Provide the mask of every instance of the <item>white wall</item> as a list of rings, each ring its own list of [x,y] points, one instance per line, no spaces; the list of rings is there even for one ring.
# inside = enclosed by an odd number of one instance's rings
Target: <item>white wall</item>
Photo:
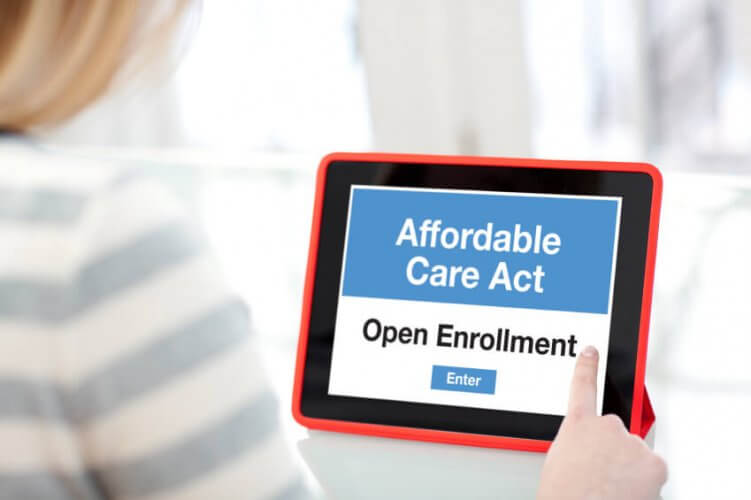
[[[359,20],[361,48],[366,70],[375,147],[380,150],[419,152],[509,155],[526,155],[530,153],[530,110],[527,73],[524,60],[521,6],[516,0],[474,0],[470,2],[451,0],[360,0]]]

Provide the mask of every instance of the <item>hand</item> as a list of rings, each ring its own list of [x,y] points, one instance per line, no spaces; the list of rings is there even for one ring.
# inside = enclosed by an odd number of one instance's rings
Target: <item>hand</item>
[[[548,453],[542,471],[538,500],[554,499],[559,500],[613,500],[620,499],[639,500],[656,499],[667,478],[667,467],[664,460],[650,450],[641,438],[629,433],[617,415],[597,416],[596,403],[596,386],[598,354],[594,347],[586,347],[577,360],[571,387],[568,412]]]

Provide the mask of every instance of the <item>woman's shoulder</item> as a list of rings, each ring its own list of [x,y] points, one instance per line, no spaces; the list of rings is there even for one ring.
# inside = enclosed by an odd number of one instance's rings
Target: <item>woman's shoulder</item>
[[[21,139],[9,140],[5,138],[0,141],[0,235],[5,243],[7,256],[0,268],[0,275],[33,275],[38,278],[60,280],[69,277],[83,266],[108,253],[149,237],[158,239],[157,234],[169,239],[170,228],[179,227],[182,234],[191,226],[182,204],[172,193],[154,178],[138,167],[81,155],[70,154]]]

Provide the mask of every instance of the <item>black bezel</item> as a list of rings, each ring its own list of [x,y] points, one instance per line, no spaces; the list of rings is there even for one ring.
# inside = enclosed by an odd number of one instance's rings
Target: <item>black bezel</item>
[[[562,420],[561,416],[329,395],[328,386],[351,185],[358,184],[409,187],[578,195],[618,196],[622,198],[620,224],[603,412],[617,414],[628,427],[631,417],[638,344],[653,182],[648,173],[508,166],[494,167],[456,164],[390,163],[366,161],[332,161],[326,172],[318,249],[300,405],[301,412],[305,417],[542,440],[553,440]]]

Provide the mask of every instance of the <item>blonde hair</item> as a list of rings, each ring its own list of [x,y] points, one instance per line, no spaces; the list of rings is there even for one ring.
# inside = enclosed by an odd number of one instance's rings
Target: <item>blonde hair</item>
[[[173,0],[167,3],[153,0],[0,0],[0,130],[24,131],[37,126],[52,125],[72,116],[105,92],[122,69],[139,67],[156,50],[165,48],[180,20],[185,18],[186,7],[190,0]]]

